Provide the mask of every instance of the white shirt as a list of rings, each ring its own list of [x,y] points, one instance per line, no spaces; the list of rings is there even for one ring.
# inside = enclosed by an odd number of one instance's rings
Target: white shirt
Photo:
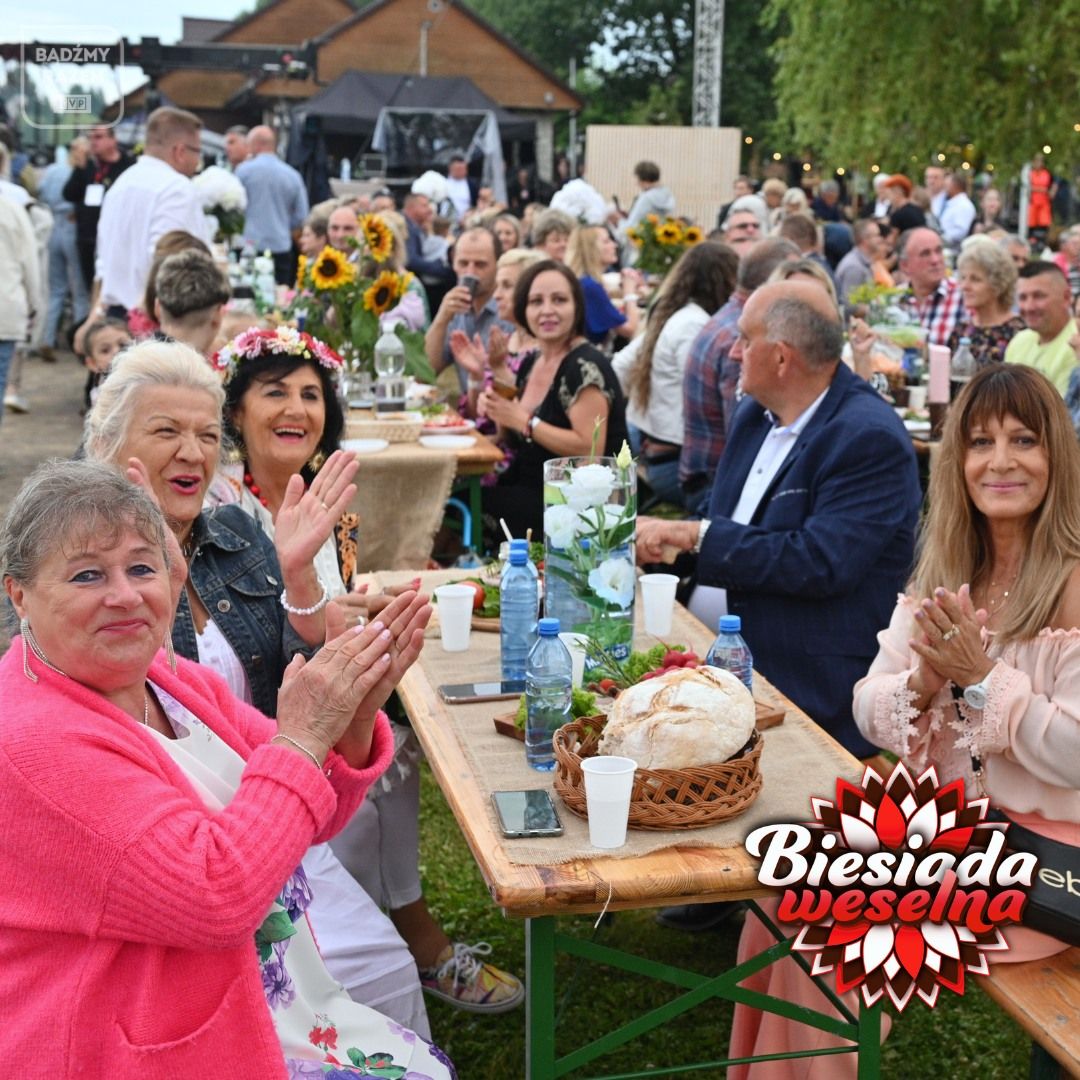
[[[453,204],[456,214],[457,220],[461,221],[472,206],[472,197],[467,179],[456,179],[447,177],[446,182],[447,196]]]
[[[943,239],[948,246],[957,247],[969,233],[977,215],[977,211],[973,203],[966,193],[960,192],[947,200],[942,211],[938,216]]]
[[[118,304],[130,309],[141,304],[156,242],[167,232],[179,229],[192,234],[208,244],[212,241],[200,199],[191,181],[162,160],[145,154],[132,166],[119,176],[106,194],[98,225],[95,276],[101,280],[101,300],[105,305]]]
[[[788,426],[773,425],[758,452],[747,476],[738,502],[729,520],[742,524],[749,524],[765,494],[800,436],[816,412],[828,391],[828,387]],[[694,591],[689,606],[689,611],[709,627],[717,627],[720,616],[727,614],[726,589],[699,585]],[[705,522],[702,529],[708,529]]]
[[[655,439],[681,447],[684,436],[683,409],[683,383],[686,364],[692,344],[711,317],[697,303],[690,303],[672,315],[663,327],[655,344],[650,371],[650,394],[648,406],[642,410],[631,400],[628,389],[631,371],[635,365],[645,336],[641,334],[614,356],[613,367],[627,397],[626,416],[628,421]]]

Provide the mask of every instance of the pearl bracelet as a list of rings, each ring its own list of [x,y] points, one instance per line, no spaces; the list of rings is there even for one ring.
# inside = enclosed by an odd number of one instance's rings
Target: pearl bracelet
[[[286,612],[299,616],[307,616],[315,614],[322,610],[330,600],[330,595],[325,585],[318,578],[318,582],[323,591],[319,600],[312,606],[305,608],[297,608],[290,605],[287,599],[287,589],[283,589],[280,598],[280,604]]]

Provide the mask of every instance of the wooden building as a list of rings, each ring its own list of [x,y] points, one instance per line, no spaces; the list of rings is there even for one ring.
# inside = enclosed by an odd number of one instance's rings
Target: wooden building
[[[156,88],[166,100],[197,113],[209,128],[221,132],[232,124],[258,124],[315,94],[348,70],[389,73],[466,77],[500,106],[535,122],[535,158],[542,174],[548,174],[552,157],[554,117],[581,108],[583,103],[573,90],[459,0],[375,0],[358,10],[347,0],[275,0],[241,20],[184,19],[184,43],[300,45],[311,39],[318,48],[317,77],[303,80],[234,71],[206,70],[173,70],[160,77]],[[129,114],[144,106],[146,85],[126,97],[125,112]]]

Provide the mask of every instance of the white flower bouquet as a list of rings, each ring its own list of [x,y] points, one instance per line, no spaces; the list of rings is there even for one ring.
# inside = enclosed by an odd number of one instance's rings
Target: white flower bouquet
[[[586,225],[603,225],[608,215],[608,207],[602,195],[592,186],[582,179],[573,179],[552,196],[550,207],[566,213],[580,223]]]
[[[567,458],[550,460],[544,465],[545,615],[559,618],[562,629],[590,635],[616,659],[623,660],[630,654],[633,631],[633,610],[636,582],[634,552],[637,504],[635,463],[625,443],[617,458]]]
[[[220,166],[211,166],[195,176],[193,180],[205,211],[218,220],[218,235],[215,239],[226,239],[243,231],[247,201],[246,192],[240,180],[233,174]]]

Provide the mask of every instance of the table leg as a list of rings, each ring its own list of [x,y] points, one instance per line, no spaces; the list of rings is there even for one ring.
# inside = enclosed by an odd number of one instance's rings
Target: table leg
[[[555,1073],[555,1005],[554,981],[555,939],[555,917],[547,916],[527,919],[525,928],[526,946],[526,1038],[527,1080],[553,1080]]]
[[[476,552],[484,553],[483,536],[482,486],[480,476],[468,476],[469,503],[472,520],[472,546]]]

